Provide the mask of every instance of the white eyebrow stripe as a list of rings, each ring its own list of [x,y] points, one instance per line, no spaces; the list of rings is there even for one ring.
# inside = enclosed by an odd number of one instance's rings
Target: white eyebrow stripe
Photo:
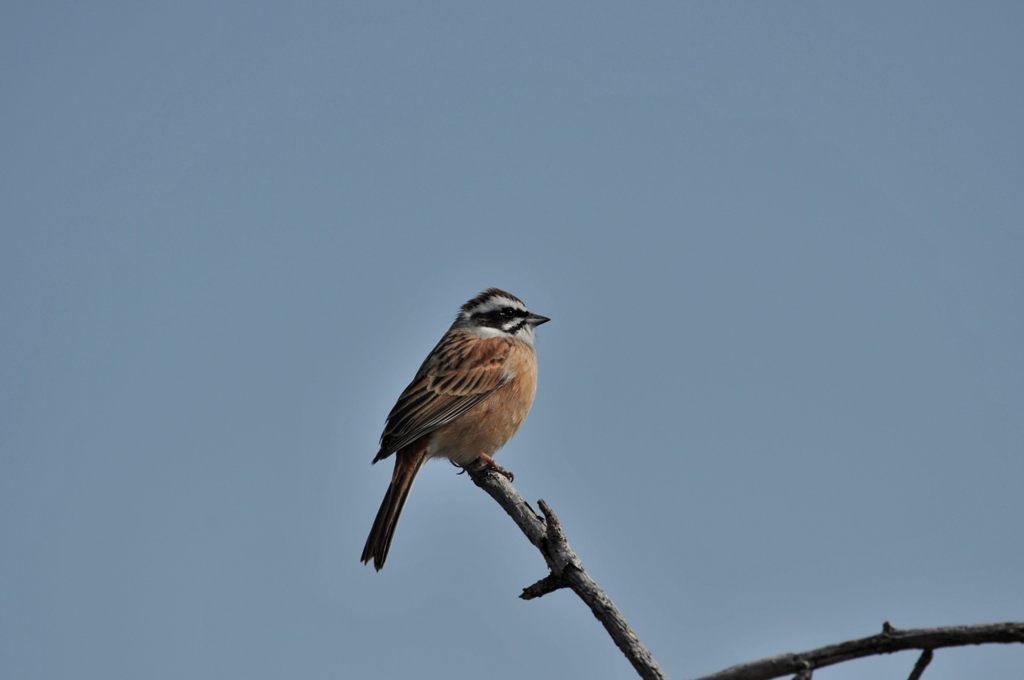
[[[469,312],[469,316],[480,313],[485,313],[498,310],[506,307],[510,307],[525,311],[526,307],[521,302],[502,296],[495,296],[473,307]]]

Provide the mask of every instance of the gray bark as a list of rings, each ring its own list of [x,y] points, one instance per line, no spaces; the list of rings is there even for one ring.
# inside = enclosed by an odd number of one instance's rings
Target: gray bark
[[[467,471],[475,484],[485,490],[508,513],[528,539],[542,554],[550,571],[548,575],[523,590],[521,598],[530,600],[562,588],[569,588],[587,605],[640,676],[646,680],[667,680],[667,676],[660,668],[649,650],[640,640],[613,602],[590,576],[569,544],[557,516],[543,500],[537,501],[543,516],[538,515],[508,479],[481,466],[471,466]]]
[[[867,656],[886,654],[907,650],[933,650],[938,648],[995,643],[1024,643],[1024,622],[1013,622],[968,626],[958,626],[922,629],[896,629],[886,622],[880,634],[827,646],[800,653],[784,654],[738,665],[696,680],[765,680],[820,668]],[[932,656],[920,657],[912,677],[919,678]]]
[[[612,601],[585,570],[579,558],[569,544],[559,519],[543,499],[537,502],[543,515],[538,515],[507,478],[483,465],[475,465],[465,468],[475,484],[486,491],[509,515],[528,539],[541,553],[549,567],[549,574],[523,590],[520,597],[530,600],[564,588],[570,589],[587,605],[640,676],[646,680],[667,680],[667,676]],[[810,680],[814,670],[859,658],[914,649],[923,651],[910,674],[910,680],[919,680],[932,659],[932,649],[993,643],[1024,643],[1024,621],[981,625],[898,630],[886,622],[880,634],[827,646],[799,653],[787,653],[737,665],[695,680],[764,680],[791,675],[800,680]]]

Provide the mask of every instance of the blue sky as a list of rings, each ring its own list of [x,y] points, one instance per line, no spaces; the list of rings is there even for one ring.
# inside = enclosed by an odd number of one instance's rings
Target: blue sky
[[[1023,619],[1024,427],[1023,247],[1024,13],[1016,3],[380,4],[158,3],[11,3],[0,12],[0,315],[0,461],[0,676],[18,678],[628,677],[632,671],[582,604],[564,592],[525,604],[515,595],[545,573],[541,559],[491,501],[445,463],[427,465],[415,486],[383,573],[358,564],[359,551],[390,476],[389,464],[370,466],[386,412],[463,301],[489,285],[510,289],[554,321],[539,330],[540,387],[531,419],[499,457],[528,499],[545,498],[560,515],[577,551],[673,678],[693,677],[737,662],[874,633],[885,619],[904,627]],[[1024,666],[1019,647],[938,652],[927,678],[1010,677]],[[815,673],[825,680],[907,675],[915,657],[907,653]]]

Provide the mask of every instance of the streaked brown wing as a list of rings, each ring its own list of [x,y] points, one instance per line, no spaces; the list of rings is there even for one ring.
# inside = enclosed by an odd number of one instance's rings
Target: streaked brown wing
[[[375,462],[459,417],[508,382],[511,376],[506,374],[505,366],[512,344],[507,338],[482,338],[459,330],[447,334],[429,356],[390,412]]]

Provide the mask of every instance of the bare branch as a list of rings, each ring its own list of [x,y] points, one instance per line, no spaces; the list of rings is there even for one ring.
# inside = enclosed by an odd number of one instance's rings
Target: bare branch
[[[909,680],[919,680],[930,663],[933,657],[933,651],[930,649],[926,649],[920,655],[908,679]]]
[[[646,680],[668,680],[665,674],[610,599],[589,575],[568,542],[559,519],[543,499],[537,503],[544,516],[537,514],[507,478],[478,465],[466,468],[474,483],[486,491],[512,518],[527,538],[542,554],[550,570],[548,575],[523,590],[522,599],[534,599],[563,588],[569,588],[587,604],[640,676]],[[811,680],[814,670],[859,658],[914,649],[923,650],[908,680],[919,680],[933,657],[933,649],[994,643],[1024,643],[1024,622],[900,630],[886,621],[881,634],[839,643],[800,653],[787,653],[734,666],[696,680],[765,680],[791,675],[797,680]]]
[[[913,649],[932,650],[939,648],[994,643],[1024,643],[1024,622],[1014,622],[969,626],[958,626],[922,629],[896,629],[886,622],[881,634],[836,644],[796,654],[784,654],[738,665],[704,677],[697,680],[766,680],[800,672],[806,668],[816,669],[867,656],[878,655]],[[922,655],[918,662],[920,673],[915,677],[919,678],[927,663]]]
[[[667,677],[612,601],[588,574],[566,539],[561,523],[551,508],[542,500],[538,502],[543,518],[534,511],[508,479],[498,474],[489,472],[484,466],[476,465],[465,468],[475,484],[486,491],[512,518],[529,540],[542,554],[550,571],[549,575],[524,590],[521,596],[525,599],[533,599],[562,588],[569,588],[587,604],[640,676],[646,680],[667,680]]]

